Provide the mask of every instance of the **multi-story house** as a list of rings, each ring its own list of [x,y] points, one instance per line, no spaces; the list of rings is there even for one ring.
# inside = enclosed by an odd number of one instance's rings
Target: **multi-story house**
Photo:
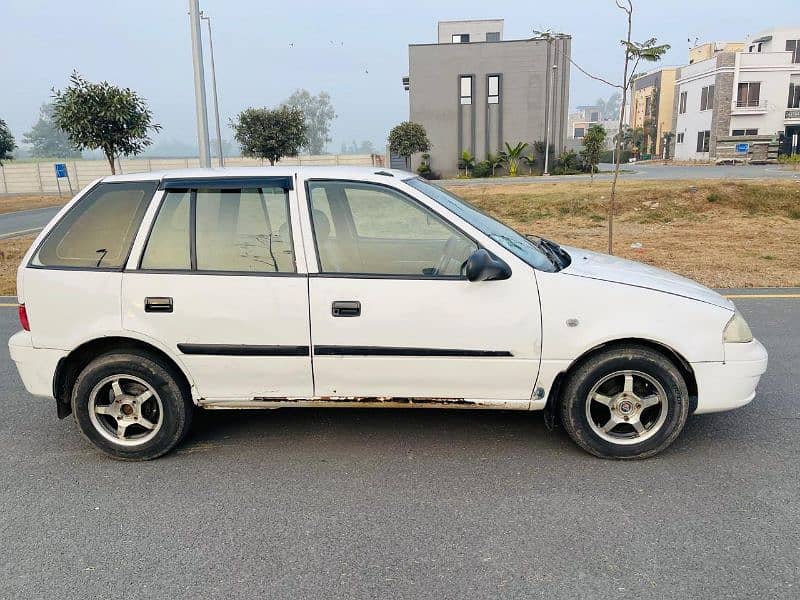
[[[605,147],[608,151],[613,149],[615,137],[619,129],[619,119],[605,119],[601,107],[595,106],[578,106],[576,111],[569,114],[567,131],[568,137],[566,141],[565,149],[578,152],[582,149],[583,139],[588,129],[594,125],[601,125],[606,131]]]
[[[414,44],[409,46],[409,76],[403,81],[409,92],[410,120],[425,126],[431,145],[431,168],[445,175],[458,173],[459,157],[466,150],[481,161],[489,152],[498,153],[506,143],[526,142],[530,144],[548,138],[554,147],[556,155],[562,151],[567,134],[567,118],[569,94],[571,37],[564,35],[514,40],[503,40],[503,20],[439,22],[436,44]]]
[[[660,69],[644,74],[633,80],[631,87],[631,106],[629,124],[634,129],[641,128],[644,134],[643,153],[663,157],[666,145],[665,134],[672,131],[674,96],[676,74],[678,69],[674,67]]]
[[[780,144],[783,153],[800,152],[800,54],[800,28],[774,28],[747,39],[741,52],[719,52],[710,58],[681,68],[678,73],[675,88],[673,128],[675,133],[675,158],[692,160],[768,160]]]

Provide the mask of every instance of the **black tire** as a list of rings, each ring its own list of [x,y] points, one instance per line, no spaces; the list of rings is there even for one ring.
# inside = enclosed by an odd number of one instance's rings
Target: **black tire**
[[[569,376],[561,395],[560,414],[562,425],[576,444],[588,452],[601,458],[624,459],[641,459],[651,457],[668,447],[682,431],[689,413],[690,401],[685,380],[675,364],[664,355],[646,346],[630,345],[630,346],[610,348],[593,355],[580,363]],[[587,406],[587,398],[597,384],[620,372],[636,372],[645,374],[659,384],[666,397],[657,407],[660,425],[657,430],[641,442],[615,443],[603,438],[590,424]],[[613,428],[634,439],[637,435],[623,422]],[[665,407],[666,415],[661,412]]]
[[[74,418],[83,436],[104,453],[116,459],[134,461],[155,459],[169,452],[184,438],[190,428],[194,407],[189,391],[174,368],[145,351],[128,350],[124,352],[102,354],[87,365],[79,375],[73,387],[71,401]],[[107,379],[118,375],[128,375],[147,383],[156,393],[160,404],[156,414],[160,415],[160,424],[155,431],[152,438],[138,445],[128,446],[113,442],[103,435],[90,416],[89,404],[93,389]]]

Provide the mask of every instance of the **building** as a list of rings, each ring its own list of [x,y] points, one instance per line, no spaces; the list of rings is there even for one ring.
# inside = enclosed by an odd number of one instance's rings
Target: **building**
[[[745,42],[708,42],[694,46],[689,51],[689,64],[702,61],[707,60],[722,52],[739,52],[745,49]]]
[[[633,129],[641,128],[644,133],[643,154],[651,154],[659,157],[664,156],[666,146],[665,134],[672,131],[675,82],[678,69],[674,67],[658,69],[635,78],[631,85],[631,106],[629,124]]]
[[[773,28],[748,39],[740,52],[720,52],[708,59],[683,67],[678,71],[675,87],[673,127],[675,134],[675,158],[689,160],[773,160],[779,150],[787,154],[800,151],[800,28]]]
[[[409,92],[410,120],[424,126],[431,143],[431,169],[446,175],[456,175],[462,151],[467,151],[482,161],[488,152],[497,153],[508,143],[526,142],[530,144],[548,138],[558,154],[563,150],[566,137],[569,94],[571,37],[559,34],[549,38],[503,40],[503,20],[439,22],[438,27],[438,42],[434,44],[414,44],[409,46],[409,76],[403,81]],[[414,168],[418,165],[419,157],[415,157]]]
[[[605,119],[599,106],[578,106],[576,111],[569,114],[567,131],[568,135],[565,145],[565,149],[579,152],[583,146],[583,139],[588,129],[594,125],[600,125],[606,130],[605,149],[612,150],[614,146],[614,140],[619,128],[619,119]]]

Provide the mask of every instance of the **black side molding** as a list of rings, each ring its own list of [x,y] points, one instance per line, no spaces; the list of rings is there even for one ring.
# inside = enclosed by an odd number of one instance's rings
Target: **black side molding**
[[[309,346],[252,345],[201,344],[186,343],[182,343],[177,345],[179,351],[184,354],[189,355],[241,356],[307,356],[311,353]]]
[[[321,356],[401,356],[424,357],[513,357],[512,353],[507,351],[485,350],[453,349],[427,348],[399,347],[353,346],[314,345],[314,354]]]

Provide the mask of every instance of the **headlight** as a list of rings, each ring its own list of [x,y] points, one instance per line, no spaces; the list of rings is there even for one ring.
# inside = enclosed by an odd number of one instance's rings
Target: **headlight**
[[[727,324],[724,331],[723,339],[725,343],[745,343],[750,342],[754,339],[752,333],[747,323],[741,314],[737,310]]]

